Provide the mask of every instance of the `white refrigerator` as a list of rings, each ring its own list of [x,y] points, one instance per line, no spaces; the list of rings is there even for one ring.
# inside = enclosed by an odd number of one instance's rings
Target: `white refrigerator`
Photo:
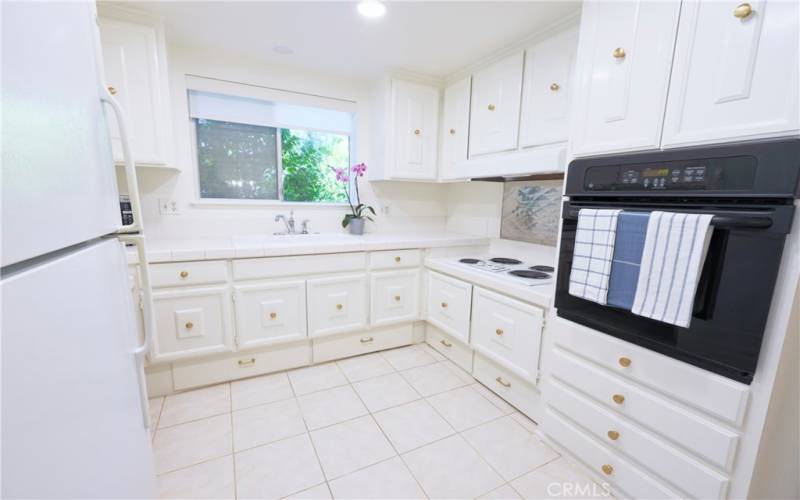
[[[136,178],[122,111],[105,88],[94,2],[2,2],[2,209],[0,278],[2,373],[0,493],[5,498],[150,498],[156,495],[143,364],[152,333],[152,314],[147,267],[142,265],[145,335],[138,335],[124,242],[134,243],[143,264],[144,248]],[[115,113],[124,139],[125,167],[135,224],[122,227],[106,113]]]

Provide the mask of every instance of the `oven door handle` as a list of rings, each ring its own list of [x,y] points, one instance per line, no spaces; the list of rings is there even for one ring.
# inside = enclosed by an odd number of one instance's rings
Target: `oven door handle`
[[[773,223],[772,218],[761,216],[737,216],[715,215],[710,223],[715,227],[722,229],[767,229],[771,227]],[[579,210],[573,209],[568,212],[568,219],[576,220],[579,214]]]

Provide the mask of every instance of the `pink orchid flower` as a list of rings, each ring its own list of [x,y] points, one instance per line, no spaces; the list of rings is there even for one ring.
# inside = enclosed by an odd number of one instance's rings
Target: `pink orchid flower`
[[[362,177],[367,169],[367,167],[365,163],[358,163],[360,164],[353,165],[351,169],[353,173],[360,177]]]

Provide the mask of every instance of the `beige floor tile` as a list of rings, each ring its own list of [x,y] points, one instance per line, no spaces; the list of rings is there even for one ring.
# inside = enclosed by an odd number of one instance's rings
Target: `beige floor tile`
[[[445,360],[441,362],[448,368],[465,384],[477,384],[476,380],[472,376],[472,375],[456,364],[449,360]]]
[[[537,423],[532,420],[523,414],[518,412],[511,414],[511,417],[530,432],[535,433],[538,427]]]
[[[478,383],[477,383],[472,386],[476,390],[505,414],[511,414],[517,411],[516,409],[492,391],[486,387]]]
[[[311,430],[334,424],[367,414],[367,410],[353,389],[348,385],[304,395],[297,398],[301,410],[306,423]]]
[[[521,426],[510,416],[506,416],[471,429],[461,434],[492,467],[502,475],[506,481],[512,480],[546,463],[558,458],[559,454]]]
[[[209,459],[216,458],[232,453],[232,436],[230,415],[225,414],[165,428],[157,429],[153,443],[156,473],[160,474],[200,463]]]
[[[375,412],[419,399],[420,395],[397,373],[389,374],[355,383],[352,385],[370,412]]]
[[[468,386],[432,396],[426,399],[457,431],[462,431],[497,418],[503,416],[502,412],[495,406],[482,396],[472,387],[472,386]]]
[[[436,363],[410,369],[402,372],[401,375],[423,396],[429,396],[463,386],[468,383],[456,374],[443,363]]]
[[[297,493],[324,482],[324,478],[311,442],[307,434],[298,436],[237,453],[235,457],[235,464],[238,498],[242,499],[269,498],[278,498]]]
[[[368,415],[357,419],[344,422],[335,425],[311,432],[312,438],[325,474],[329,481],[394,456],[395,452],[371,416]]]
[[[490,492],[479,497],[479,500],[517,500],[521,498],[520,496],[510,485],[506,484]]]
[[[397,370],[404,370],[433,363],[437,360],[427,352],[413,345],[396,349],[385,351],[381,353],[386,360]]]
[[[497,488],[504,483],[503,479],[473,450],[461,436],[455,435],[403,454],[404,460],[429,497],[434,498],[473,498]]]
[[[230,387],[228,383],[171,395],[166,397],[159,421],[159,427],[171,426],[211,416],[231,412],[230,399]]]
[[[330,482],[330,486],[334,496],[337,500],[342,499],[425,499],[425,495],[414,478],[399,457],[395,457],[386,461],[365,468]]]
[[[148,408],[150,421],[151,425],[151,429],[156,429],[158,426],[158,421],[163,407],[164,397],[158,397],[154,398],[150,398],[148,401]]]
[[[157,481],[159,497],[166,499],[235,499],[235,484],[232,454],[183,469],[158,476]]]
[[[433,357],[435,361],[443,361],[447,359],[443,355],[430,345],[426,343],[422,343],[415,346],[428,354]]]
[[[512,487],[525,499],[557,498],[608,498],[606,491],[603,487],[587,478],[564,459],[559,458],[511,482]]]
[[[332,498],[329,488],[327,483],[323,483],[284,498],[295,500],[331,500]]]
[[[348,380],[344,375],[335,362],[302,368],[288,372],[289,378],[295,393],[298,396],[307,394],[322,390],[344,385],[348,384]]]
[[[292,399],[261,405],[233,412],[233,434],[234,450],[239,451],[261,445],[306,432],[306,427],[300,410],[296,400]]]
[[[395,371],[393,367],[384,358],[380,353],[374,353],[336,361],[337,364],[350,382],[356,382],[391,373]]]
[[[231,391],[232,409],[236,410],[258,405],[292,398],[294,395],[286,373],[277,373],[236,381],[231,383]]]
[[[451,435],[456,431],[424,400],[420,400],[373,414],[376,420],[398,452],[403,453]]]

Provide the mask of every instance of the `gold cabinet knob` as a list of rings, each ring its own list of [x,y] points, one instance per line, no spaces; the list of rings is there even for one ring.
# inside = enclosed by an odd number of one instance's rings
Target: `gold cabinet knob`
[[[560,85],[559,85],[556,83],[552,83],[549,88],[550,88],[551,91],[557,91],[560,89]]]
[[[439,305],[441,305],[441,308],[447,308],[448,306],[449,305],[445,302],[443,302]]]
[[[451,135],[455,135],[456,133],[456,129],[452,128],[449,129],[449,134]]]
[[[607,434],[609,439],[615,441],[620,437],[620,435],[618,431],[613,430],[609,430]]]
[[[277,313],[275,312],[271,312],[269,315],[270,319],[275,320],[277,316]]]
[[[395,295],[394,298],[395,301],[399,302],[401,300],[401,296],[399,295]]]
[[[511,384],[510,383],[503,380],[502,377],[498,376],[496,379],[496,383],[497,382],[501,385],[507,388],[511,388]]]
[[[336,304],[336,309],[338,310],[342,310],[343,308],[343,304],[342,304],[338,303],[340,304]]]
[[[181,271],[179,274],[180,277],[185,279],[186,278],[187,278],[189,274],[188,271]]]
[[[185,323],[185,328],[188,330],[192,329],[194,325],[193,324],[191,321]]]
[[[734,9],[734,17],[741,19],[746,19],[751,15],[753,11],[752,6],[748,3],[743,3],[739,5]]]
[[[117,94],[117,90],[112,86],[108,86],[107,88],[109,92],[112,96]]]
[[[402,260],[400,256],[395,256],[394,259],[396,263],[402,262],[400,261]]]
[[[452,347],[452,343],[449,342],[443,339],[441,339],[440,342],[442,345],[448,348]]]
[[[499,328],[495,330],[496,335],[500,336],[504,334],[504,330]]]
[[[617,404],[623,404],[625,400],[625,398],[623,395],[619,394],[615,394],[612,396],[612,400]]]
[[[374,338],[370,336],[369,337],[361,338],[360,341],[363,344],[373,342]]]
[[[488,110],[490,111],[494,111],[496,108],[494,104],[489,104],[487,107]]]
[[[612,54],[614,58],[618,59],[622,59],[626,57],[626,53],[624,49],[620,47],[617,47],[617,48],[613,50]]]
[[[618,360],[619,365],[626,368],[630,366],[632,362],[630,358],[626,357],[620,357]]]
[[[610,475],[613,474],[614,470],[613,466],[612,466],[608,464],[604,464],[601,468],[602,472],[606,475]]]
[[[249,358],[247,359],[241,359],[237,361],[238,365],[241,367],[253,365],[255,364],[256,360],[255,358]]]
[[[415,129],[414,132],[415,135],[420,135],[421,131],[420,129]]]

